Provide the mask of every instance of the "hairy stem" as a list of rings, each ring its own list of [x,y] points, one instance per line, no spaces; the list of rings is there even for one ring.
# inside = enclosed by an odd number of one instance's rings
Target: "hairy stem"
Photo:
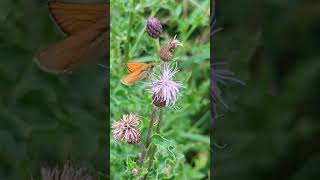
[[[155,41],[157,49],[157,57],[160,53],[161,48],[160,45],[159,38],[158,38],[156,39],[155,40]]]
[[[148,147],[150,143],[150,139],[152,128],[154,123],[156,110],[157,110],[155,106],[153,106],[153,108],[150,120],[147,134],[146,143],[146,144],[143,149],[141,153],[141,155],[139,160],[139,164],[141,167],[143,163],[147,152]]]
[[[155,154],[156,154],[157,150],[157,146],[155,145],[152,150],[149,160],[148,167],[148,172],[144,177],[143,179],[147,179],[147,177],[149,173],[153,163]],[[156,130],[157,134],[161,133],[160,132],[161,124],[163,120],[163,113],[164,109],[162,108],[160,108],[160,111],[157,125]]]
[[[147,148],[143,148],[143,151],[142,149],[141,155],[139,161],[139,165],[142,166],[143,162],[147,152]]]
[[[154,123],[156,110],[156,108],[154,105],[152,112],[150,121],[147,134],[146,145],[146,147],[147,149],[150,143],[150,140],[152,128]]]
[[[147,174],[144,176],[143,180],[146,180],[149,174],[151,167],[153,163],[154,157],[156,153],[157,149],[157,146],[155,145],[153,149],[149,159],[148,170]]]
[[[141,142],[137,144],[142,150],[146,149],[144,144],[142,144]]]
[[[161,125],[163,118],[163,113],[164,109],[162,108],[160,108],[160,110],[158,122],[156,129],[156,131],[159,135],[160,131]]]

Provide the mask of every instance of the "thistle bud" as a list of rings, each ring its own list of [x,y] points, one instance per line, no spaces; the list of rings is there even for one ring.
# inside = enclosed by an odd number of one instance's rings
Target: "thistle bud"
[[[133,177],[134,175],[135,177],[139,175],[139,170],[135,168],[132,170]]]
[[[160,108],[165,107],[166,103],[166,101],[161,99],[160,99],[158,94],[154,94],[152,97],[153,101],[153,104],[158,107]]]
[[[166,62],[172,60],[174,51],[178,46],[182,46],[182,43],[178,40],[176,39],[176,35],[173,40],[169,41],[168,43],[164,45],[160,52],[160,56],[161,60],[165,61]]]
[[[162,26],[160,22],[157,18],[151,17],[147,20],[147,23],[146,30],[150,37],[151,36],[153,38],[159,38],[160,35],[162,31]]]

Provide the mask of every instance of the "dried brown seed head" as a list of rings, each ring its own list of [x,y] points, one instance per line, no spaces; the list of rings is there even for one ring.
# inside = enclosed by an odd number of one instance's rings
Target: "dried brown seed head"
[[[178,40],[176,39],[176,35],[173,40],[170,40],[167,44],[166,43],[163,47],[160,52],[160,56],[161,60],[165,61],[166,62],[172,60],[174,51],[178,46],[182,46],[182,43]]]

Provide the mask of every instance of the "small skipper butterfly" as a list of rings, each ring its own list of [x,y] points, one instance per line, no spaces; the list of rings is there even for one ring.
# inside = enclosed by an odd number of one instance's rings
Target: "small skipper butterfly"
[[[135,62],[129,62],[125,63],[126,67],[130,73],[131,74],[129,74],[125,76],[121,79],[121,82],[126,85],[131,85],[140,80],[146,77],[146,75],[150,73],[150,72],[156,65],[155,63],[151,63]]]

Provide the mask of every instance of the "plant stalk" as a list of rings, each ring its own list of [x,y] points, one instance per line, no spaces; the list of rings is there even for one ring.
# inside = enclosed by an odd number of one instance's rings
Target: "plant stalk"
[[[130,14],[129,24],[128,28],[129,27],[128,29],[127,36],[125,44],[125,58],[123,63],[125,63],[129,60],[130,44],[130,39],[131,29],[133,25],[133,11],[131,11]],[[134,4],[134,2],[132,2],[132,7]]]
[[[153,108],[149,124],[147,135],[145,148],[142,151],[139,161],[139,165],[142,166],[143,163],[147,152],[148,147],[150,143],[150,139],[152,128],[154,123],[156,110],[157,110],[155,106],[153,106]]]
[[[163,118],[163,113],[164,109],[162,108],[160,108],[160,110],[158,122],[156,129],[157,134],[161,133],[160,132],[161,125]]]
[[[160,53],[161,48],[160,45],[159,38],[158,38],[156,39],[155,40],[155,41],[157,49],[157,57]]]
[[[146,147],[147,149],[150,143],[150,140],[152,128],[154,124],[155,118],[156,108],[154,105],[153,108],[150,121],[147,134],[146,145]]]
[[[157,150],[157,146],[155,145],[152,150],[152,152],[149,159],[148,169],[148,173],[145,175],[143,179],[145,180],[145,178],[146,180],[149,173],[153,163],[155,154],[156,154]],[[161,122],[162,124],[163,118],[163,113],[164,109],[162,108],[160,108],[159,118],[158,119],[158,123],[156,129],[157,134],[161,133],[160,132]]]

